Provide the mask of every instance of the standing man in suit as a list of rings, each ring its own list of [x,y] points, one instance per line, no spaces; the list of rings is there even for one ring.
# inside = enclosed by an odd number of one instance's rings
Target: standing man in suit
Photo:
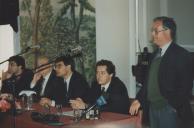
[[[48,64],[49,62],[49,58],[45,56],[39,56],[37,62],[37,66],[39,67],[34,75],[33,80],[31,82],[30,86],[31,90],[34,90],[37,94],[37,99],[40,100],[40,104],[42,104],[42,105],[47,103],[52,106],[55,106],[55,102],[57,101],[58,89],[60,89],[60,82],[62,82],[62,80],[56,76],[56,74],[53,68],[52,64]],[[51,102],[47,102],[50,101],[51,99]]]
[[[129,101],[128,94],[127,90],[123,82],[117,77],[115,77],[115,67],[111,61],[105,60],[101,60],[97,62],[96,67],[96,79],[92,84],[91,88],[88,93],[88,95],[86,99],[77,98],[76,100],[71,100],[71,106],[75,109],[84,109],[88,107],[89,105],[94,104],[95,104],[96,100],[100,97],[102,93],[104,93],[108,95],[107,102],[101,109],[103,111],[107,111],[125,114],[128,114]]]
[[[13,56],[11,57],[10,57],[8,61],[9,61],[8,70],[2,74],[2,80],[3,82],[1,92],[4,93],[8,93],[15,94],[16,97],[19,98],[19,93],[23,90],[29,89],[28,88],[33,76],[33,72],[31,70],[27,69],[25,63],[25,59],[21,56]]]
[[[132,115],[137,113],[139,108],[142,107],[145,111],[145,107],[149,105],[149,116],[151,128],[164,128],[191,127],[193,117],[189,100],[190,92],[192,88],[192,80],[191,63],[191,59],[189,53],[184,49],[176,44],[176,25],[175,21],[171,18],[167,17],[158,17],[153,20],[152,31],[153,43],[159,48],[154,53],[152,59],[149,69],[146,81],[144,85],[136,96],[136,100],[132,104],[129,111]]]
[[[58,103],[64,105],[62,106],[66,106],[69,105],[69,101],[70,99],[74,99],[77,97],[85,98],[87,92],[89,87],[87,82],[85,78],[79,73],[75,70],[75,66],[73,58],[72,58],[68,56],[62,56],[58,58],[57,58],[55,62],[55,66],[56,74],[57,76],[62,78],[63,80],[63,84],[60,84],[60,90],[59,88],[57,92],[58,96],[57,97]],[[50,100],[46,101],[50,104]],[[54,89],[53,91],[55,91]]]

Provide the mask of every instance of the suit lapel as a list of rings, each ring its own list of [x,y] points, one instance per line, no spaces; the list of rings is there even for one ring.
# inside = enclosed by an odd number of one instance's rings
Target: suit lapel
[[[173,41],[168,48],[163,56],[161,61],[160,66],[159,72],[160,72],[164,69],[162,68],[165,68],[166,63],[168,63],[168,62],[171,58],[171,56],[170,56],[173,51],[174,53],[173,47],[174,49],[175,44]]]
[[[111,88],[112,87],[112,79],[109,85],[109,87],[107,88],[106,93],[110,93],[112,88]],[[113,79],[113,78],[112,78]]]

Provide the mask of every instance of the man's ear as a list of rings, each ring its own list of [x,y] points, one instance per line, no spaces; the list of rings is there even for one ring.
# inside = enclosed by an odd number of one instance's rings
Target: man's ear
[[[111,77],[113,77],[113,74],[110,74]]]
[[[22,70],[22,66],[21,65],[17,67],[20,67],[18,68]]]
[[[68,69],[72,70],[71,69],[71,65],[67,65]]]

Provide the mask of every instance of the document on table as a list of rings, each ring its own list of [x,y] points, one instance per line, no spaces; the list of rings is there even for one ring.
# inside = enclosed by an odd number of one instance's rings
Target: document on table
[[[62,115],[63,116],[68,116],[73,117],[74,116],[74,112],[72,111],[65,111],[67,112],[63,112]]]

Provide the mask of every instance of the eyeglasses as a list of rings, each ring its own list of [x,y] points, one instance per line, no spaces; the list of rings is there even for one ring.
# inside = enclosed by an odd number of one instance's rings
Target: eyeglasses
[[[160,30],[154,29],[152,29],[151,32],[155,32],[153,33],[157,34],[164,31],[168,30],[168,28]]]
[[[54,69],[59,69],[63,67],[65,65],[60,64],[56,64],[54,67]]]

